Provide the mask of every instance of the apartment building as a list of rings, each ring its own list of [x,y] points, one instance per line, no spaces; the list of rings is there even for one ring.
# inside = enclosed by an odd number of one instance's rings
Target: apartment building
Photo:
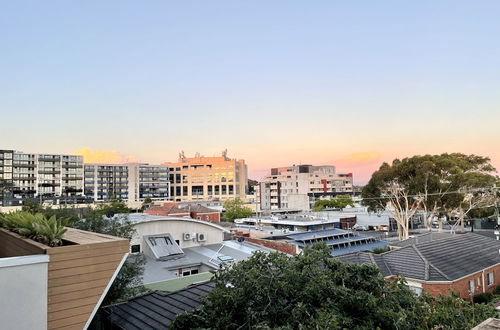
[[[227,157],[227,153],[225,151],[221,157],[205,157],[199,156],[191,158],[186,158],[182,152],[177,162],[173,163],[166,163],[162,164],[169,167],[169,176],[171,184],[171,196],[176,201],[203,200],[211,200],[216,199],[223,200],[237,198],[244,199],[247,191],[247,166],[244,160],[231,159]]]
[[[169,200],[170,185],[168,174],[168,167],[157,165],[153,165],[137,163],[129,163],[127,164],[85,164],[84,177],[85,175],[85,196],[91,198],[95,201],[105,201],[113,199],[119,199],[125,201],[134,201],[139,202],[143,201],[147,198],[154,200]]]
[[[42,201],[49,200],[56,204],[63,201],[72,203],[84,200],[83,189],[83,160],[82,156],[55,154],[43,154],[25,153],[13,150],[0,150],[0,206],[13,206],[22,205],[23,201],[31,199],[38,199]]]
[[[256,187],[257,200],[260,206],[260,210],[309,210],[311,205],[317,199],[323,197],[332,197],[340,194],[353,193],[353,178],[352,173],[344,174],[336,173],[335,166],[328,165],[324,166],[302,165],[294,165],[289,167],[271,168],[271,174],[263,179]]]

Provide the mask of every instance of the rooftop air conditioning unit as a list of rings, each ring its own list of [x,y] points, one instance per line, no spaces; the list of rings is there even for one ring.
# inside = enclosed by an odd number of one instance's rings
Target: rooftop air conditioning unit
[[[188,241],[193,240],[196,236],[196,234],[187,232],[188,233],[183,233],[183,239],[184,241]]]
[[[199,233],[195,236],[197,236],[197,241],[202,242],[202,241],[206,241],[206,235],[203,233]]]

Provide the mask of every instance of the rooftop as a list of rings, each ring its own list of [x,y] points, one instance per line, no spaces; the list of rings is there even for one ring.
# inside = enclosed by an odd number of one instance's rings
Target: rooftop
[[[222,262],[236,262],[248,259],[255,252],[260,251],[268,253],[275,251],[260,245],[247,242],[225,241],[221,244],[214,244],[192,247],[183,249],[184,255],[177,258],[166,260],[157,260],[147,257],[143,279],[143,284],[149,284],[163,281],[178,278],[175,272],[180,268],[184,268],[202,266],[207,270],[217,270]]]
[[[401,275],[411,279],[426,281],[453,281],[500,263],[500,241],[472,233],[466,234],[457,234],[452,237],[415,244],[375,256],[362,252],[342,256],[338,258],[345,262],[359,264],[373,264],[379,268],[383,276]]]
[[[409,246],[420,243],[428,242],[451,237],[454,234],[447,232],[430,232],[424,234],[413,237],[406,240],[394,242],[395,243],[391,243],[391,246],[400,248],[403,247]]]
[[[117,305],[106,307],[105,312],[112,323],[123,329],[130,330],[161,329],[166,329],[175,317],[180,313],[192,311],[200,305],[200,298],[206,296],[215,286],[213,282],[205,282],[190,286],[181,290],[173,292],[157,291],[150,293],[131,299],[126,302]]]

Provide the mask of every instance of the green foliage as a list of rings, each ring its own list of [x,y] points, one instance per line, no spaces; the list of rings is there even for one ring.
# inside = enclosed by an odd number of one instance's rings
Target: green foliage
[[[376,248],[372,250],[372,253],[377,254],[385,253],[386,252],[390,251],[390,248],[388,247],[384,248]]]
[[[486,292],[487,293],[482,293],[474,296],[473,299],[474,302],[478,304],[485,304],[491,302],[494,297],[492,293]]]
[[[223,206],[225,210],[224,212],[223,219],[226,221],[232,221],[235,219],[241,218],[245,218],[251,216],[253,213],[251,209],[243,205],[243,201],[239,198],[235,198],[235,199],[225,201]]]
[[[317,212],[321,211],[326,208],[334,208],[343,209],[348,206],[354,207],[354,203],[350,195],[340,195],[330,200],[317,200],[313,206],[313,211]]]
[[[419,299],[422,303],[425,313],[422,317],[423,324],[418,329],[441,329],[445,330],[466,329],[471,329],[486,319],[492,317],[496,317],[497,313],[493,306],[481,304],[473,304],[469,302],[452,295],[446,296],[441,296],[438,298],[433,298],[425,294]]]
[[[71,207],[58,209],[46,208],[41,208],[42,214],[31,215],[35,217],[40,216],[47,218],[65,219],[67,226],[82,230],[110,235],[127,239],[131,239],[135,231],[133,224],[127,215],[131,211],[123,201],[113,201],[112,202],[99,204],[94,208],[81,208]],[[144,269],[144,260],[134,257],[127,260],[118,274],[105,299],[106,304],[121,301],[146,291],[146,290],[141,284],[141,279]],[[35,210],[39,209],[30,204],[28,209]]]
[[[493,292],[494,295],[500,295],[500,285],[496,286]]]
[[[129,257],[126,261],[115,279],[102,304],[104,306],[126,300],[149,291],[142,285],[142,277],[144,270],[145,258],[141,255]]]
[[[215,289],[203,300],[199,310],[181,314],[171,324],[171,329],[432,329],[468,329],[488,317],[495,315],[494,308],[483,305],[473,305],[455,297],[447,297],[435,299],[428,296],[416,297],[405,285],[403,280],[398,279],[387,283],[374,266],[345,264],[331,257],[329,248],[323,244],[318,244],[304,250],[302,254],[290,258],[282,253],[256,253],[248,260],[229,266],[223,266],[215,275]]]
[[[62,237],[67,230],[65,227],[65,221],[58,219],[54,216],[47,218],[44,214],[40,213],[33,214],[23,211],[16,212],[0,215],[0,225],[10,230],[49,246],[57,246],[62,245]]]
[[[382,197],[386,188],[390,185],[396,183],[410,195],[420,195],[426,193],[430,194],[422,201],[429,210],[436,208],[440,210],[440,214],[445,214],[447,210],[458,207],[465,197],[465,193],[443,194],[441,193],[480,187],[491,187],[495,182],[496,178],[490,174],[494,169],[490,163],[490,159],[486,157],[456,153],[435,155],[414,156],[410,158],[396,159],[391,164],[383,163],[377,171],[373,173],[369,183],[362,189],[363,204],[369,207],[372,211],[385,208],[387,200],[369,199],[375,197]],[[410,198],[410,205],[415,199]]]
[[[250,179],[248,179],[248,194],[253,194],[255,191],[255,186],[258,185],[258,181]]]
[[[36,201],[26,200],[25,202],[24,200],[22,207],[22,211],[28,212],[34,214],[38,213],[42,213],[44,209],[40,202]]]

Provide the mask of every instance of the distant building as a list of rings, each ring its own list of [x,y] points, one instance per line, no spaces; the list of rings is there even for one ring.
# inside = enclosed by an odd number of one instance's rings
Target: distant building
[[[222,200],[233,199],[238,197],[244,200],[247,189],[247,166],[244,160],[231,159],[227,157],[225,151],[221,157],[204,157],[200,156],[192,158],[186,158],[182,152],[179,159],[175,164],[169,162],[162,164],[169,167],[169,176],[171,184],[171,195],[174,201],[207,200],[217,199]]]
[[[141,202],[148,198],[155,200],[169,200],[170,185],[168,175],[168,167],[157,165],[153,165],[138,163],[128,163],[126,164],[85,164],[85,196],[92,199],[97,202],[115,199],[132,202]]]
[[[271,168],[271,175],[264,177],[256,187],[257,200],[260,206],[260,211],[271,210],[278,210],[280,209],[293,211],[300,210],[304,211],[309,210],[312,203],[321,197],[333,197],[340,194],[348,194],[353,192],[353,178],[352,173],[344,174],[337,174],[334,166],[293,165],[289,167],[275,168]]]
[[[267,233],[272,235],[277,234],[283,234],[297,232],[303,232],[317,230],[321,230],[337,228],[341,228],[341,217],[322,218],[306,214],[301,214],[297,215],[288,215],[265,217],[254,217],[238,219],[233,220],[237,228],[250,228]]]
[[[342,256],[338,258],[344,262],[358,264],[369,264],[377,266],[384,277],[390,279],[399,276],[405,277],[408,286],[418,294],[424,291],[434,296],[447,295],[454,291],[460,298],[469,299],[475,295],[487,292],[492,292],[500,283],[500,241],[474,233],[458,234],[445,238],[441,235],[425,235],[421,241],[413,238],[409,240],[409,245],[403,244],[398,244],[397,249],[377,255],[364,252],[360,252]]]
[[[212,222],[220,222],[221,218],[221,210],[212,209],[201,205],[188,205],[183,207],[179,207],[177,203],[173,202],[167,202],[162,206],[152,206],[143,212],[150,215],[161,216],[189,217],[195,219]]]
[[[83,156],[54,154],[41,154],[27,153],[11,150],[0,150],[0,206],[16,206],[21,205],[25,200],[36,199],[40,201],[50,201],[56,205],[63,202],[72,203],[80,202],[84,200],[83,188],[84,183],[83,176]]]

